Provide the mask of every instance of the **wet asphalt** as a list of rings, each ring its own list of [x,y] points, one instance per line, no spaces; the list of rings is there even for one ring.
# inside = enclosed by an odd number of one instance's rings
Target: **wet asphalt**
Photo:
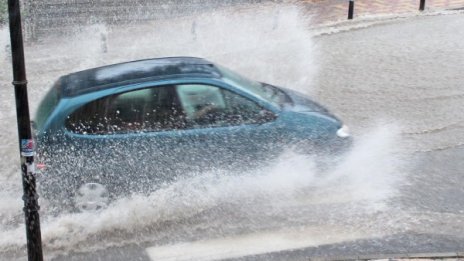
[[[401,192],[389,201],[389,214],[382,218],[398,223],[391,234],[344,241],[294,250],[243,257],[238,260],[306,260],[310,257],[327,258],[375,254],[395,254],[425,252],[456,252],[464,250],[464,159],[464,92],[462,86],[464,82],[462,71],[464,67],[464,33],[462,29],[464,14],[453,14],[412,17],[395,19],[364,28],[332,34],[314,35],[318,55],[316,60],[319,70],[311,90],[313,96],[343,118],[352,129],[355,136],[374,126],[394,124],[400,126],[400,152],[396,157],[407,163],[404,169],[405,178],[398,186]],[[86,253],[85,249],[47,257],[53,260],[150,260],[144,249],[155,243],[126,244],[122,246],[110,247]],[[314,215],[314,226],[322,225],[324,216]],[[363,222],[369,223],[375,216],[365,215]],[[372,220],[372,226],[379,225]]]
[[[402,128],[401,134],[402,160],[407,162],[407,178],[399,186],[401,190],[400,196],[393,198],[390,203],[403,216],[399,221],[404,231],[385,236],[343,241],[335,244],[325,244],[314,247],[243,257],[237,260],[307,260],[311,258],[329,259],[363,255],[406,255],[410,253],[456,252],[464,250],[464,163],[464,113],[464,93],[462,87],[464,76],[460,68],[464,67],[464,36],[460,29],[464,23],[464,16],[460,14],[437,16],[423,16],[394,20],[367,28],[330,35],[315,36],[315,40],[320,53],[319,57],[320,69],[313,93],[321,103],[327,104],[350,125],[355,133],[361,133],[365,129],[378,123],[378,119],[397,122]],[[143,249],[150,244],[137,246],[133,245],[121,248],[111,248],[87,254],[71,254],[53,260],[150,260]]]

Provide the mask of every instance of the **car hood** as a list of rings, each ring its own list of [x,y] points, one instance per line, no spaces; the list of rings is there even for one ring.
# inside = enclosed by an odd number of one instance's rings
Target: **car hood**
[[[291,103],[287,104],[284,109],[291,110],[291,111],[304,113],[305,112],[316,112],[332,118],[338,121],[340,121],[336,116],[331,113],[328,109],[323,106],[312,100],[307,96],[303,94],[296,91],[284,88],[278,87],[287,94],[291,101]]]

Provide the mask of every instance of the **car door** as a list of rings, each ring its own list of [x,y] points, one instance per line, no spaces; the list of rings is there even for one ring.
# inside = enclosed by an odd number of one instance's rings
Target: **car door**
[[[190,156],[205,169],[212,168],[242,169],[266,159],[272,158],[278,149],[282,134],[282,130],[277,120],[277,116],[254,101],[238,93],[223,87],[197,83],[195,84],[182,84],[175,86],[183,110],[190,127],[195,131],[190,134],[196,147],[195,154]]]
[[[184,141],[185,130],[187,126],[184,114],[178,102],[174,86],[166,85],[164,86],[153,86],[109,95],[83,105],[69,115],[65,122],[67,143],[76,149],[76,159],[80,162],[77,168],[81,170],[77,179],[80,182],[97,181],[107,184],[120,192],[128,192],[149,191],[161,184],[175,178],[180,167],[185,166]]]

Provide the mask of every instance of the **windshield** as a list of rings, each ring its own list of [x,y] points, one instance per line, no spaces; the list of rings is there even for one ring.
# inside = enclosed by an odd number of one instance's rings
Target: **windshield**
[[[221,66],[217,65],[218,69],[222,74],[225,81],[234,85],[238,85],[238,86],[255,95],[263,99],[277,107],[281,108],[287,100],[287,97],[285,93],[277,87],[266,84],[253,81],[242,76],[228,69]]]

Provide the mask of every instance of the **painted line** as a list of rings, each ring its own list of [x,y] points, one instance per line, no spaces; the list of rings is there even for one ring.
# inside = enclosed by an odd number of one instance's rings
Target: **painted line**
[[[215,260],[237,258],[253,255],[263,254],[271,252],[275,252],[292,250],[296,248],[301,248],[315,246],[328,243],[337,243],[330,240],[318,241],[317,245],[315,241],[307,240],[303,243],[300,238],[294,238],[295,234],[290,235],[288,232],[279,232],[275,233],[259,233],[242,236],[192,242],[166,246],[147,248],[146,251],[151,260],[158,260],[167,261],[176,260],[180,261],[195,260]],[[317,258],[319,257],[305,257],[309,260],[320,261],[386,261],[394,259],[397,261],[425,261],[440,260],[457,261],[464,257],[464,252],[451,252],[443,253],[437,252],[435,253],[414,253],[392,254],[366,255],[355,256],[333,257]],[[305,235],[314,239],[313,235]],[[298,239],[298,242],[293,241]]]
[[[332,228],[325,229],[320,227],[310,227],[296,230],[291,230],[272,232],[265,232],[221,238],[191,242],[186,242],[173,245],[157,246],[147,248],[146,251],[151,260],[171,261],[172,260],[180,261],[199,260],[213,260],[235,258],[272,252],[286,251],[290,250],[316,246],[324,244],[331,244],[349,240],[364,238],[368,236],[354,233],[344,233],[340,231],[336,231]],[[327,231],[331,231],[330,235]]]

